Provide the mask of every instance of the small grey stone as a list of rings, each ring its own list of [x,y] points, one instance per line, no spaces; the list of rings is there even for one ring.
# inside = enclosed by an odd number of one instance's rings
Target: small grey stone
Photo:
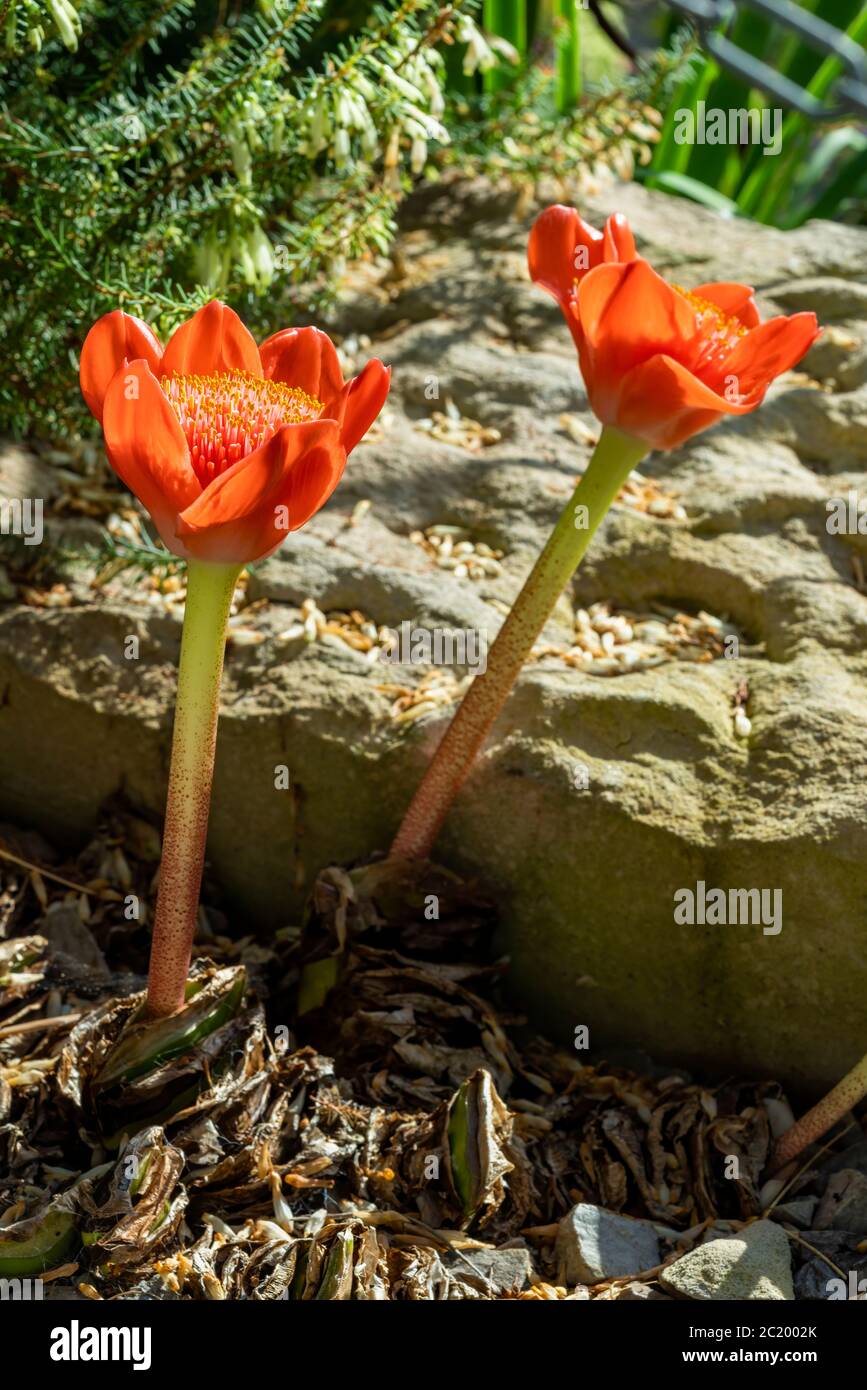
[[[823,1195],[815,1221],[816,1229],[830,1229],[867,1235],[867,1176],[856,1169],[843,1168],[832,1176]]]
[[[519,1291],[529,1287],[534,1270],[530,1253],[526,1247],[517,1246],[498,1249],[473,1249],[457,1253],[447,1261],[447,1268],[461,1280],[497,1293]]]
[[[781,1227],[770,1221],[762,1220],[742,1230],[738,1235],[713,1238],[680,1258],[661,1273],[660,1281],[664,1287],[684,1297],[702,1301],[739,1300],[790,1300],[794,1298],[789,1241]]]
[[[108,974],[105,959],[90,930],[81,919],[76,906],[68,904],[60,904],[49,909],[38,924],[38,930],[49,943],[53,957],[61,963],[71,965],[78,969],[103,976]]]
[[[819,1200],[817,1196],[802,1196],[778,1205],[769,1214],[770,1218],[782,1222],[787,1222],[801,1229],[805,1230],[809,1228],[813,1221]]]
[[[612,1213],[600,1207],[582,1203],[575,1206],[560,1222],[555,1251],[558,1264],[560,1282],[570,1285],[581,1283],[593,1284],[605,1279],[636,1274],[656,1266],[660,1261],[659,1243],[651,1223]]]

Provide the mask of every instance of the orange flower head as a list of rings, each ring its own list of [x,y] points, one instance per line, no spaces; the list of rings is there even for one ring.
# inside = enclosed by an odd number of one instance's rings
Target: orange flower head
[[[103,427],[107,455],[114,470],[147,508],[165,545],[176,555],[219,563],[249,563],[274,551],[289,530],[299,529],[328,499],[341,477],[347,457],[379,414],[388,392],[390,371],[374,358],[356,378],[344,383],[336,351],[328,336],[315,328],[287,329],[271,336],[259,348],[234,311],[214,300],[176,331],[165,349],[146,324],[118,310],[101,318],[88,333],[81,353],[80,380],[85,401]]]
[[[171,403],[180,422],[188,444],[191,465],[203,488],[226,469],[264,444],[284,425],[319,418],[324,404],[302,390],[259,378],[238,369],[206,377],[176,375],[162,379],[162,388]]]
[[[574,339],[591,407],[601,422],[645,441],[651,449],[671,450],[728,414],[747,414],[760,405],[772,381],[800,361],[821,331],[813,312],[773,318],[762,323],[750,287],[732,282],[713,282],[688,290],[666,283],[636,251],[626,220],[609,218],[604,235],[587,228],[572,208],[552,207],[541,214],[532,229],[529,248],[530,276],[558,299]],[[575,275],[576,247],[589,246],[587,269]]]

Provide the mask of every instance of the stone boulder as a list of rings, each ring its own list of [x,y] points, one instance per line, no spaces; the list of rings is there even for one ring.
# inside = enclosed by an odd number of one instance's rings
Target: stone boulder
[[[833,1082],[862,1053],[867,881],[864,751],[867,741],[867,536],[828,534],[828,500],[867,488],[867,230],[815,223],[789,233],[720,218],[696,206],[630,185],[602,194],[590,217],[621,207],[630,217],[642,250],[663,274],[683,285],[736,277],[754,283],[764,313],[814,308],[827,331],[798,371],[779,381],[757,414],[725,422],[670,455],[652,455],[639,470],[661,507],[615,506],[546,629],[546,642],[569,646],[576,610],[604,601],[631,612],[708,613],[740,636],[736,659],[674,659],[604,677],[549,655],[527,666],[439,840],[438,857],[491,883],[499,894],[512,991],[541,1023],[568,1040],[586,1023],[595,1053],[639,1046],[665,1063],[773,1076],[808,1092]],[[238,909],[238,924],[293,921],[319,868],[385,848],[453,708],[442,691],[405,717],[425,670],[379,664],[332,633],[306,641],[295,611],[308,598],[326,615],[356,613],[378,626],[483,630],[491,639],[587,461],[595,428],[560,311],[526,277],[527,219],[508,195],[479,184],[446,184],[413,198],[407,208],[399,260],[355,271],[334,322],[349,355],[379,354],[394,365],[394,389],[382,425],[357,450],[329,507],[252,574],[228,652],[209,848],[212,871]],[[0,815],[69,842],[84,837],[106,799],[119,792],[157,819],[163,809],[180,617],[129,572],[93,588],[87,561],[68,568],[64,606],[0,599]],[[782,893],[781,930],[676,922],[675,894],[697,886]],[[51,464],[10,450],[0,468],[0,496],[40,487],[56,541],[69,529]],[[441,566],[413,533],[453,526],[501,557],[480,579]],[[139,636],[138,660],[123,657],[128,635]]]

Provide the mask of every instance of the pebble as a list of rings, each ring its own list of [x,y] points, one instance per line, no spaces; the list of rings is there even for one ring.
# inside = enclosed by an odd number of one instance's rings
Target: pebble
[[[781,1226],[769,1220],[762,1220],[744,1228],[736,1235],[712,1238],[669,1265],[659,1276],[664,1288],[684,1297],[702,1301],[765,1300],[789,1301],[794,1299],[789,1240]]]
[[[769,1214],[770,1218],[793,1225],[802,1230],[807,1230],[811,1228],[819,1200],[817,1196],[810,1195],[793,1199],[775,1206]]]
[[[502,573],[501,560],[504,552],[493,549],[484,542],[474,541],[466,530],[460,527],[440,523],[423,530],[415,530],[410,533],[409,539],[427,552],[439,568],[450,572],[458,579],[468,578],[475,582],[496,577]]]
[[[845,1168],[832,1175],[820,1203],[815,1219],[815,1229],[827,1229],[850,1232],[862,1236],[867,1235],[867,1176],[858,1170]]]
[[[559,1272],[559,1281],[568,1285],[597,1283],[605,1279],[638,1274],[659,1264],[660,1254],[658,1238],[650,1223],[617,1214],[591,1204],[579,1203],[560,1221],[555,1249]]]
[[[446,1266],[460,1279],[468,1281],[483,1289],[488,1289],[497,1294],[520,1291],[529,1287],[535,1272],[529,1250],[525,1247],[517,1246],[496,1249],[472,1248],[461,1252],[455,1251],[446,1259]]]
[[[622,675],[631,670],[648,669],[670,659],[706,662],[724,656],[724,639],[731,630],[721,619],[702,611],[695,615],[666,609],[663,616],[616,611],[610,599],[575,610],[572,645],[565,647],[543,642],[534,647],[533,658],[556,657],[593,675]],[[752,726],[743,710],[735,712],[735,733],[746,738]]]

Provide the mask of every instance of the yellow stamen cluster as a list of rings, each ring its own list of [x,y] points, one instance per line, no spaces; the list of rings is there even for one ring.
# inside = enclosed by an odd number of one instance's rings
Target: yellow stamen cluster
[[[163,378],[161,385],[179,420],[188,441],[192,466],[203,486],[270,439],[282,425],[317,419],[324,404],[302,390],[259,378],[245,371],[235,370],[209,376],[173,375]]]
[[[678,285],[673,285],[674,289],[686,299],[696,314],[696,329],[702,345],[700,363],[706,366],[721,362],[747,333],[748,329],[736,318],[728,316],[716,305],[697,294]]]

